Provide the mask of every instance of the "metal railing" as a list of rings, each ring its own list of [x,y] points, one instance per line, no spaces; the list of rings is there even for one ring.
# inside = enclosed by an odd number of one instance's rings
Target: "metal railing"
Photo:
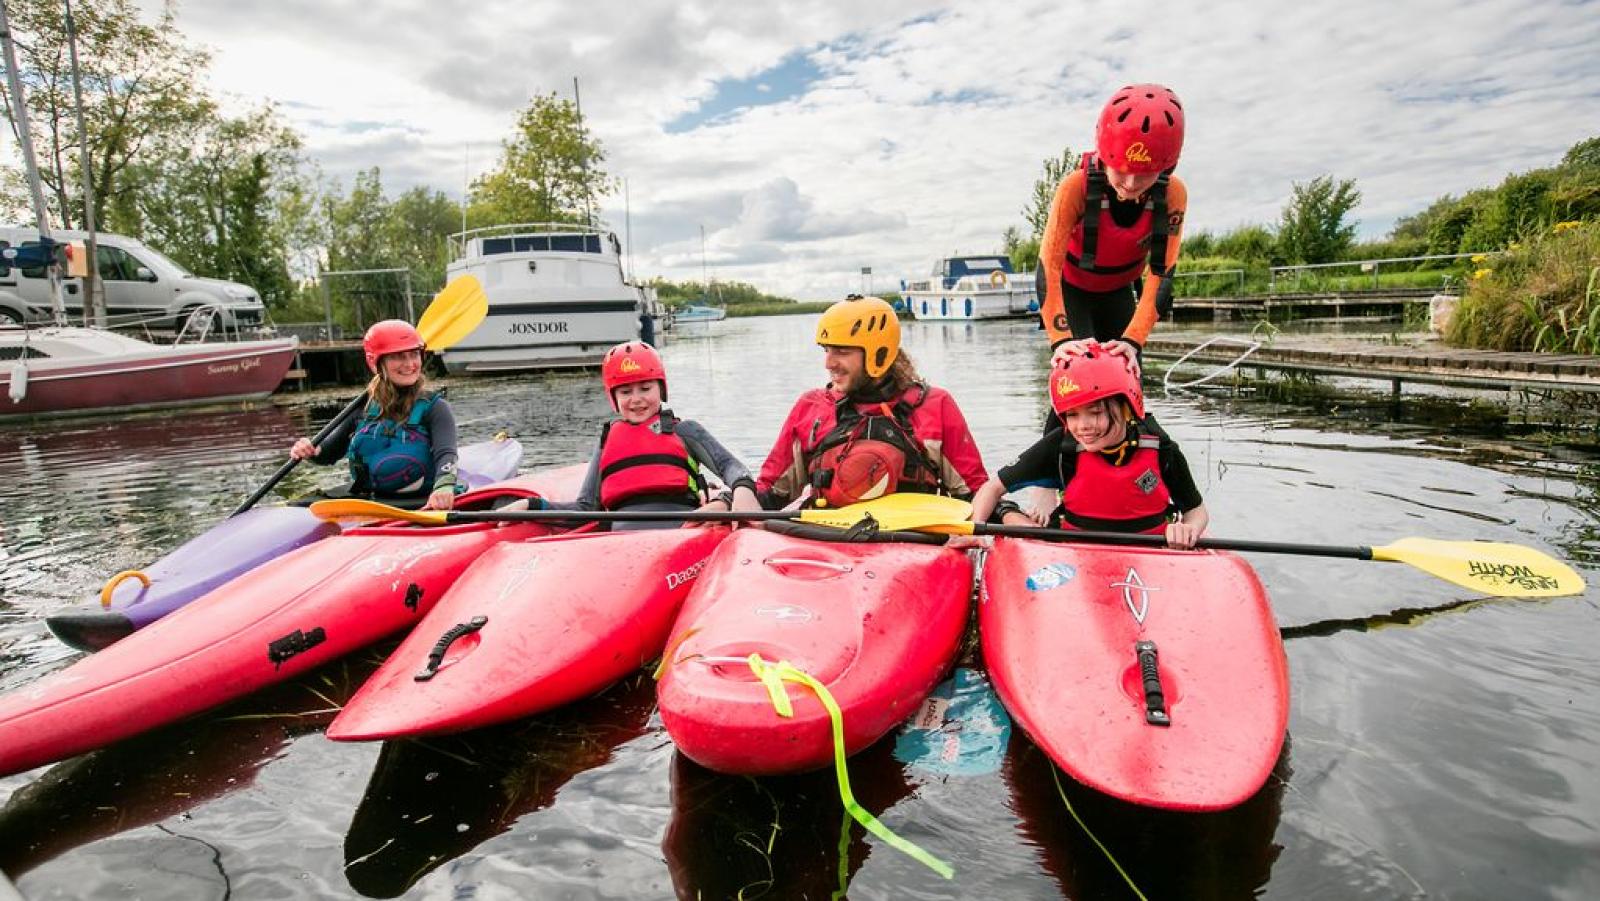
[[[1362,273],[1372,272],[1373,288],[1380,287],[1379,276],[1383,264],[1410,263],[1494,256],[1505,251],[1487,251],[1476,253],[1438,254],[1364,260],[1355,260],[1326,263],[1269,267],[1269,292],[1276,291],[1280,274],[1294,273],[1296,289],[1299,287],[1301,275],[1306,271],[1358,267]]]
[[[1211,276],[1236,275],[1237,293],[1243,296],[1244,290],[1246,270],[1242,268],[1229,269],[1183,272],[1177,272],[1171,277],[1175,281],[1182,278],[1198,278]]]

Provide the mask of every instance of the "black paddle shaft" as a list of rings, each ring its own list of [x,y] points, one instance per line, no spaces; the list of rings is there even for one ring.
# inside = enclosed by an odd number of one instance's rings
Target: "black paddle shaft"
[[[1164,536],[1155,534],[1068,530],[1026,526],[993,525],[980,523],[974,525],[974,534],[1026,538],[1049,541],[1129,546],[1168,547]],[[1196,544],[1196,548],[1223,550],[1372,560],[1372,548],[1365,546],[1340,546],[1228,539],[1212,539],[1202,538]]]
[[[286,462],[257,490],[237,508],[231,513],[230,517],[239,515],[250,509],[290,472],[299,464],[299,460],[292,458]],[[312,444],[320,446],[341,424],[359,411],[367,399],[367,395],[363,393],[354,399],[320,431],[312,440]]]

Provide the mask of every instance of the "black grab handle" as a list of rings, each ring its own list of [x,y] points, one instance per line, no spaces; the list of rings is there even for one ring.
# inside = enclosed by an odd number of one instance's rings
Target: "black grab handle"
[[[469,622],[456,624],[447,630],[436,643],[429,655],[426,668],[414,675],[414,681],[423,682],[430,680],[436,673],[451,645],[457,640],[482,628],[487,622],[487,616],[475,616]]]
[[[1159,672],[1157,647],[1153,641],[1141,640],[1135,643],[1135,651],[1142,678],[1146,709],[1145,716],[1147,724],[1166,727],[1172,724],[1167,710]]]

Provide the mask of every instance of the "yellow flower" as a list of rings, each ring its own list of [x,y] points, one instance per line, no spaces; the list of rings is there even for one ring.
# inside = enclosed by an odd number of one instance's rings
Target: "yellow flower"
[[[1508,246],[1507,251],[1515,251],[1520,249],[1520,242],[1511,242]]]
[[[1476,254],[1470,258],[1472,263],[1476,264],[1480,264],[1486,260],[1486,254]]]
[[[1574,220],[1572,221],[1565,221],[1557,223],[1553,226],[1553,231],[1557,233],[1567,230],[1578,228],[1584,223]]]
[[[1473,280],[1479,280],[1489,275],[1493,272],[1493,268],[1478,268],[1472,275]]]

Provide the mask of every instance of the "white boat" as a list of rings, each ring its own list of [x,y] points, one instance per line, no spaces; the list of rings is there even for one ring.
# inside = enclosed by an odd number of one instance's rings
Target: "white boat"
[[[217,403],[265,397],[278,387],[293,361],[299,343],[297,338],[158,345],[105,329],[55,326],[40,328],[0,327],[0,419],[123,411]]]
[[[489,300],[488,316],[476,330],[441,355],[450,373],[478,373],[597,365],[606,350],[615,344],[640,338],[642,319],[648,312],[644,289],[624,278],[620,243],[613,233],[584,225],[540,223],[486,227],[457,234],[450,237],[454,260],[448,267],[448,279],[471,273],[481,282]]]
[[[689,323],[722,321],[726,316],[726,310],[722,308],[696,304],[690,304],[683,307],[675,309],[671,312],[672,322],[677,323]]]
[[[935,264],[930,279],[904,281],[900,284],[902,301],[914,318],[929,320],[971,320],[1034,315],[1038,310],[1034,275],[1014,273],[1008,256],[994,255],[943,258]]]

